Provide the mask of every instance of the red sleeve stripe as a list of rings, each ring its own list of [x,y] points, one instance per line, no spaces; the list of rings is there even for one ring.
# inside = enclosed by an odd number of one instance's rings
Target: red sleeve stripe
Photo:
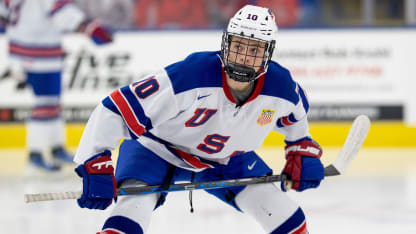
[[[121,90],[117,90],[110,95],[110,96],[113,102],[116,106],[130,130],[132,132],[138,137],[142,135],[145,131],[145,127],[139,123],[138,119],[135,115],[133,110],[120,91]]]
[[[62,57],[64,53],[61,47],[60,46],[48,47],[34,47],[18,45],[10,42],[9,47],[9,51],[11,54],[15,54],[24,56],[39,57]]]
[[[294,123],[290,121],[288,117],[289,116],[286,116],[282,117],[282,122],[285,126],[289,126],[293,124]]]
[[[32,113],[31,118],[34,119],[53,118],[55,118],[59,116],[61,112],[61,106],[59,105],[55,106],[45,106],[35,107],[32,111]]]
[[[307,228],[306,225],[306,221],[304,221],[301,225],[292,232],[289,233],[291,234],[308,234]]]
[[[215,167],[209,164],[203,163],[202,163],[199,158],[194,156],[190,154],[177,149],[173,149],[184,161],[193,167],[200,169],[210,168],[214,168]]]

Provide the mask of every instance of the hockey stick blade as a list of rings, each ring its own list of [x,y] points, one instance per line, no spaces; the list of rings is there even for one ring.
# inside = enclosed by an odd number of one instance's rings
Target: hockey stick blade
[[[355,157],[360,149],[369,131],[371,124],[370,119],[365,115],[360,115],[356,117],[350,129],[346,140],[343,146],[336,159],[332,165],[334,170],[338,171],[340,175],[346,172],[345,171],[349,166],[351,162]]]
[[[284,181],[288,181],[285,175],[268,175],[270,176],[265,176],[245,178],[203,182],[194,182],[173,184],[166,189],[163,189],[161,185],[149,186],[143,186],[124,188],[120,188],[116,191],[118,195],[135,195],[155,193],[178,191],[182,191],[204,189],[215,189],[236,186],[243,186],[253,184],[277,182]],[[344,144],[334,163],[326,167],[325,168],[325,177],[343,174],[359,150],[365,139],[370,127],[370,121],[367,116],[360,115],[354,121]],[[80,198],[82,194],[82,191],[75,191],[71,192],[42,193],[38,194],[25,194],[24,199],[26,203],[34,202],[55,200],[76,199]]]

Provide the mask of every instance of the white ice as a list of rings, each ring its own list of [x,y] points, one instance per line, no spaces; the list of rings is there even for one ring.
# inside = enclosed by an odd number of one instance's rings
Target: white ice
[[[416,149],[387,148],[383,149],[372,148],[362,150],[344,175],[326,179],[318,189],[298,193],[292,191],[288,194],[301,205],[307,217],[308,229],[311,234],[353,234],[368,233],[387,234],[416,233]],[[72,171],[72,167],[67,165],[62,172],[50,174],[32,170],[27,165],[25,152],[21,150],[1,150],[0,155],[3,164],[0,168],[0,233],[17,234],[47,234],[51,233],[68,234],[96,233],[101,227],[109,211],[95,211],[79,208],[74,200],[41,202],[26,204],[23,199],[23,194],[49,192],[81,190],[81,181]],[[203,191],[195,191],[193,198],[195,212],[191,214],[189,210],[188,192],[173,192],[169,194],[166,204],[154,212],[148,232],[150,234],[174,233],[187,234],[259,234],[264,233],[259,225],[249,217],[237,211]],[[281,149],[268,148],[259,151],[278,174],[281,169],[283,158]],[[333,160],[338,148],[326,150],[325,165]]]

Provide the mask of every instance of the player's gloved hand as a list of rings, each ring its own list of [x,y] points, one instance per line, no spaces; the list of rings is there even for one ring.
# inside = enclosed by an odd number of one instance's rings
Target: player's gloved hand
[[[110,43],[113,41],[113,36],[111,31],[105,28],[96,21],[94,20],[87,20],[80,25],[79,30],[79,31],[83,32],[89,36],[94,42],[94,43],[98,45],[102,45]]]
[[[95,156],[87,161],[83,164],[79,165],[75,170],[78,175],[83,178],[83,193],[81,197],[77,200],[78,204],[81,208],[98,209],[104,210],[112,203],[112,199],[116,200],[117,196],[116,191],[116,181],[114,175],[114,170],[111,158],[111,152],[106,150],[105,152]]]
[[[291,188],[299,192],[310,188],[315,188],[319,186],[321,181],[324,177],[324,168],[320,158],[322,154],[322,150],[319,145],[315,142],[310,140],[304,140],[299,142],[287,145],[285,148],[286,158],[287,161],[283,170],[283,174],[287,175],[292,182],[292,186]],[[285,185],[285,181],[281,181],[281,187],[283,191],[286,191]]]

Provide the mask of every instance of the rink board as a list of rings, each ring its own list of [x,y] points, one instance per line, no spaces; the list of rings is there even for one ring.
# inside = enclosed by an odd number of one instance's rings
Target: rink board
[[[363,146],[376,147],[416,147],[416,127],[411,127],[399,122],[374,122],[371,128],[368,136]],[[342,146],[348,133],[351,123],[351,122],[314,122],[310,124],[310,132],[314,138],[323,146]],[[4,124],[0,126],[0,148],[24,148],[25,146],[26,131],[23,124]],[[72,147],[77,147],[85,125],[81,123],[79,124],[67,124],[66,130],[67,136],[67,146]],[[281,146],[284,144],[282,135],[278,133],[272,132],[266,139],[263,146]]]

